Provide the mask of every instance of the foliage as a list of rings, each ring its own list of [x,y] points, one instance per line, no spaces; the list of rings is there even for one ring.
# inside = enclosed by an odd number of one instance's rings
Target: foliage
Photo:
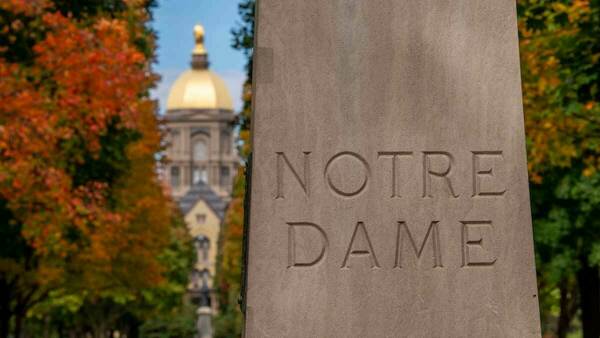
[[[600,178],[598,171],[600,156],[600,104],[600,0],[520,0],[519,5],[519,24],[527,136],[536,250],[543,320],[547,323],[558,317],[555,328],[546,325],[561,337],[565,337],[578,312],[582,317],[584,336],[598,336],[600,328],[596,320],[600,314],[600,300],[594,300],[600,286],[592,282],[592,287],[583,287],[589,281],[598,279],[600,240],[599,204]]]
[[[244,185],[245,179],[243,169],[240,169],[236,179],[233,191],[233,198],[229,205],[225,218],[219,242],[219,255],[217,265],[217,272],[215,278],[217,289],[219,308],[219,312],[214,321],[215,337],[240,337],[242,326],[242,314],[239,307],[238,301],[241,292],[242,270],[242,251],[244,220]]]
[[[238,171],[235,181],[231,200],[226,214],[219,243],[219,252],[215,280],[220,310],[214,321],[215,337],[240,337],[243,324],[242,314],[238,303],[242,292],[242,272],[244,224],[246,176],[246,165]],[[244,85],[243,98],[244,106],[238,117],[239,137],[239,153],[247,163],[251,151],[250,134],[250,124],[252,100],[251,86],[252,80],[252,57],[254,33],[255,0],[243,0],[239,5],[239,14],[241,18],[241,24],[232,30],[233,40],[232,47],[242,51],[247,56],[247,77]]]
[[[592,176],[598,166],[599,122],[600,105],[598,105],[600,73],[599,61],[600,57],[598,37],[600,33],[599,5],[597,0],[580,0],[572,1],[550,0],[526,0],[520,2],[521,21],[520,26],[523,73],[524,103],[527,115],[527,130],[530,143],[529,159],[532,181],[539,183],[545,170],[557,167],[570,167],[574,160],[584,163],[583,172],[584,176]]]
[[[139,290],[113,289],[95,297],[86,290],[67,288],[53,290],[47,299],[33,307],[30,311],[29,327],[42,327],[45,322],[50,321],[53,327],[61,328],[59,336],[65,336],[66,332],[80,336],[84,336],[86,332],[104,328],[122,332],[128,332],[135,328],[132,323],[140,324],[140,337],[192,337],[195,329],[195,319],[194,310],[182,304],[188,280],[188,274],[194,262],[195,254],[186,227],[179,216],[173,220],[169,246],[157,257],[162,265],[166,267],[164,282],[156,286]]]
[[[255,0],[242,0],[239,5],[239,14],[241,18],[241,23],[232,32],[233,39],[232,43],[232,47],[243,52],[247,56],[246,69],[247,74],[242,96],[243,102],[243,108],[238,116],[238,120],[240,144],[240,154],[244,160],[247,160],[251,150],[250,133],[250,123],[252,104],[252,71],[253,55],[254,33]],[[241,191],[239,196],[243,196],[243,191]]]
[[[196,333],[196,323],[197,317],[193,306],[187,306],[181,311],[160,316],[149,320],[144,323],[140,329],[140,337],[145,338],[170,338],[193,337]]]
[[[38,321],[100,336],[117,327],[133,329],[144,319],[173,309],[180,304],[191,262],[191,244],[180,219],[156,175],[156,154],[160,151],[161,137],[153,103],[147,96],[157,77],[150,72],[154,48],[154,36],[147,26],[154,1],[134,0],[86,1],[8,0],[0,3],[0,179],[0,336],[7,336],[10,326],[17,337],[26,317],[33,328]]]

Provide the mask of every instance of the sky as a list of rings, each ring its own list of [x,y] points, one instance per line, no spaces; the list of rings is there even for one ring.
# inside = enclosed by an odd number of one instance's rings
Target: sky
[[[162,78],[157,87],[152,93],[153,97],[159,99],[161,112],[164,113],[166,101],[170,87],[180,74],[190,68],[191,52],[194,46],[193,26],[199,23],[203,25],[205,30],[205,44],[208,54],[210,65],[210,69],[220,75],[226,83],[234,103],[235,110],[239,111],[242,105],[241,96],[245,73],[244,69],[245,59],[241,51],[234,50],[231,46],[231,29],[237,25],[238,19],[237,6],[240,0],[159,0],[159,7],[155,9],[152,26],[158,34],[157,64],[153,68]]]

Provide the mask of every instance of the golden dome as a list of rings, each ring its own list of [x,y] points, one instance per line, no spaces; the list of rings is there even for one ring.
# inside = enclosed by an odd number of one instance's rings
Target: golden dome
[[[211,71],[193,69],[186,71],[180,75],[171,88],[167,102],[167,110],[184,109],[220,109],[233,110],[233,105],[231,97],[223,80],[217,75]]]
[[[167,101],[167,111],[181,109],[220,109],[233,110],[233,105],[231,97],[227,88],[223,80],[216,74],[208,69],[208,63],[207,54],[204,45],[204,30],[202,26],[198,25],[194,27],[194,36],[196,44],[192,54],[192,69],[188,70],[181,74],[172,86]]]

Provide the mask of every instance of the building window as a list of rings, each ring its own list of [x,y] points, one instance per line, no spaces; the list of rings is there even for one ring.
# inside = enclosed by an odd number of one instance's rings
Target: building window
[[[231,181],[230,176],[230,168],[225,166],[222,166],[220,170],[220,185],[223,187],[227,187],[229,186]]]
[[[231,154],[232,148],[231,135],[229,131],[222,131],[221,136],[221,149],[222,153],[227,154]]]
[[[202,257],[204,262],[206,262],[210,259],[209,258],[210,242],[207,238],[202,244],[201,249]]]
[[[180,135],[181,135],[179,130],[172,130],[170,134],[171,136],[171,145],[173,153],[177,154],[181,152],[181,139]]]
[[[205,183],[207,183],[208,179],[208,173],[205,167],[194,167],[193,172],[193,184],[197,184],[201,181]]]
[[[194,143],[193,150],[193,157],[195,161],[206,161],[208,156],[207,155],[207,147],[206,142],[202,141],[198,141]]]
[[[204,269],[200,271],[200,279],[202,280],[202,284],[204,287],[204,285],[208,286],[208,282],[210,277],[210,273],[209,273],[208,269]]]
[[[174,166],[170,168],[170,177],[171,185],[174,189],[175,188],[179,187],[180,183],[180,168],[176,166]]]
[[[201,225],[205,223],[206,221],[206,214],[197,214],[196,216],[196,220],[197,224]]]
[[[197,257],[198,262],[203,262],[205,263],[209,261],[210,239],[203,235],[199,235],[196,239]]]
[[[191,275],[192,283],[192,289],[195,290],[199,290],[201,286],[200,282],[201,278],[201,274],[200,271],[196,270],[193,270]]]

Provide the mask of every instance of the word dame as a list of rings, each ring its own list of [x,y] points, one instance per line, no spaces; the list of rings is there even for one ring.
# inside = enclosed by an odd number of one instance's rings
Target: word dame
[[[320,262],[325,256],[329,241],[326,233],[320,225],[308,222],[288,222],[288,268],[300,268],[313,266]],[[395,233],[390,234],[396,238],[395,247],[384,254],[393,254],[393,269],[402,268],[402,259],[405,247],[411,252],[420,260],[429,239],[433,259],[432,268],[442,268],[442,251],[440,243],[439,226],[439,220],[431,222],[421,243],[416,242],[406,222],[400,220],[396,225]],[[461,235],[459,244],[461,252],[461,267],[491,266],[497,261],[494,255],[488,252],[486,258],[474,258],[471,250],[489,251],[493,244],[483,248],[484,239],[482,230],[488,232],[492,232],[492,221],[461,221]],[[357,222],[349,241],[348,247],[345,251],[341,269],[350,269],[349,260],[350,256],[370,256],[371,269],[381,268],[377,255],[369,235],[363,222]],[[296,260],[298,232],[303,233],[309,237],[318,234],[321,240],[321,246],[309,259],[302,262]],[[362,237],[367,246],[359,249],[355,248],[358,237]],[[491,241],[490,237],[486,235],[486,243]],[[306,257],[311,256],[309,253]]]
[[[247,236],[246,289],[242,291],[246,338],[276,337],[540,337],[521,93],[515,0],[482,0],[472,1],[365,0],[297,1],[262,0],[258,1],[253,71],[252,155]]]

